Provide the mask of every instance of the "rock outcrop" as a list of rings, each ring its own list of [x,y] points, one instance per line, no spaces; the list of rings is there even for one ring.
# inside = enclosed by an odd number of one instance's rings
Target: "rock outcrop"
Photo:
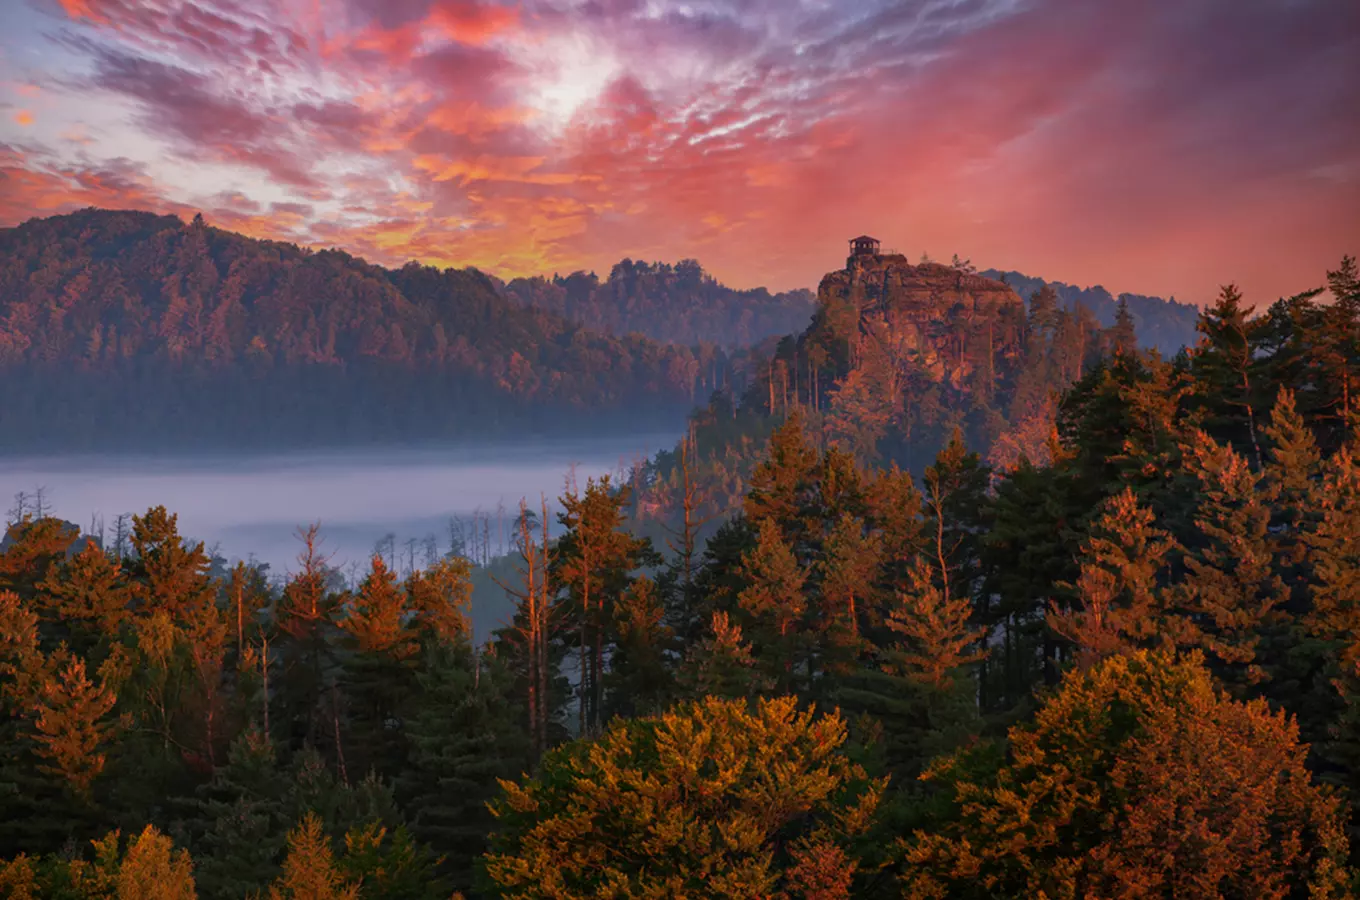
[[[1025,315],[1022,299],[1004,283],[937,263],[910,264],[904,255],[860,254],[851,256],[845,269],[827,274],[819,284],[818,301],[827,308],[850,306],[858,311],[862,336],[886,331],[899,352],[907,351],[936,378],[961,388],[982,361],[1019,352],[1016,330]]]

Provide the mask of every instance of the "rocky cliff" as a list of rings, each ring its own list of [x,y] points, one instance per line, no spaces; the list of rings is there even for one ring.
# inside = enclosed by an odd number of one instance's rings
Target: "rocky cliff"
[[[961,387],[981,364],[993,367],[1003,358],[1020,352],[1018,328],[1024,319],[1024,305],[1018,294],[1004,283],[937,263],[910,264],[904,255],[852,255],[845,269],[827,274],[819,284],[818,299],[825,309],[849,308],[858,311],[861,338],[880,343],[886,338],[894,345],[895,355],[907,352],[936,379]]]

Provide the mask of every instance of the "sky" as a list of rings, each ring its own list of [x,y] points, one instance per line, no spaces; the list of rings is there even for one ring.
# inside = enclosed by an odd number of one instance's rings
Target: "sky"
[[[621,258],[673,261],[691,257],[732,287],[813,288],[824,273],[844,265],[847,238],[867,232],[914,259],[923,253],[1053,279],[1204,303],[1231,281],[1258,305],[1320,284],[1344,253],[1360,254],[1360,2],[1344,0],[397,0],[0,0],[0,227],[93,205],[167,211],[259,237],[341,248],[379,263],[477,267],[502,277],[608,269]]]

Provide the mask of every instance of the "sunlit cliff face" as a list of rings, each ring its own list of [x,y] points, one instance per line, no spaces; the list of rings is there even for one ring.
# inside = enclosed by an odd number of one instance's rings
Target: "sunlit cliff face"
[[[734,285],[809,286],[844,259],[844,237],[868,231],[914,257],[923,251],[1065,280],[1203,301],[1223,282],[1236,280],[1258,304],[1312,285],[1360,242],[1360,6],[1328,0],[1209,0],[1200,3],[1058,0],[732,0],[525,0],[516,4],[461,0],[19,0],[0,9],[0,224],[92,205],[204,213],[211,223],[254,235],[342,247],[380,262],[474,265],[505,276],[607,266],[621,257],[695,258]]]

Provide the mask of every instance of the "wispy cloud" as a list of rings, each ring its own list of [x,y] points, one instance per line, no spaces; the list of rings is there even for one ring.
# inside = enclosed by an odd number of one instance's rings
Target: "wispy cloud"
[[[809,285],[841,259],[843,238],[867,230],[912,253],[925,250],[1082,282],[1204,300],[1220,281],[1237,280],[1264,301],[1316,282],[1322,269],[1360,243],[1360,6],[1328,0],[1208,0],[1202,3],[1060,0],[883,0],[851,4],[819,0],[381,0],[151,0],[33,0],[0,41],[0,50],[47,46],[51,53],[5,53],[0,64],[1,139],[13,146],[0,161],[3,222],[93,204],[203,211],[212,222],[261,235],[343,247],[381,261],[480,266],[504,275],[607,266],[620,257],[698,257],[720,276],[736,284]]]

